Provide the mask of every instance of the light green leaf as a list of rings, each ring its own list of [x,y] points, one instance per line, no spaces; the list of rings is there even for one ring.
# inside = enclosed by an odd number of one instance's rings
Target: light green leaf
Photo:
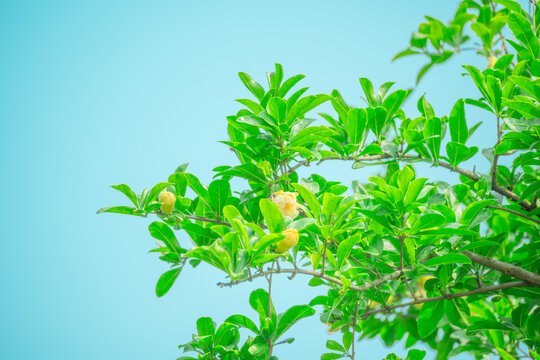
[[[167,224],[161,222],[152,222],[149,226],[149,231],[152,237],[159,240],[163,241],[170,251],[178,254],[179,257],[182,252],[182,249],[173,231]]]
[[[292,307],[285,311],[281,317],[280,317],[276,332],[276,340],[291,327],[302,318],[309,317],[315,314],[315,310],[309,306],[305,305],[298,305]]]
[[[452,141],[463,144],[467,141],[469,135],[465,117],[464,104],[463,99],[459,99],[455,104],[450,114],[449,119],[449,124],[451,136]]]
[[[168,271],[161,275],[156,285],[156,296],[161,297],[167,293],[179,275],[182,269],[183,268],[179,267]]]
[[[353,108],[349,110],[346,120],[345,127],[351,144],[362,145],[364,140],[366,127],[367,127],[367,115],[365,109],[359,109]]]
[[[247,317],[243,315],[232,315],[225,320],[225,322],[233,324],[247,329],[252,331],[255,334],[259,334],[259,330],[253,321]]]
[[[315,196],[305,187],[299,184],[292,184],[295,189],[306,203],[316,219],[318,219],[320,215],[321,211],[321,206]]]
[[[137,208],[139,208],[138,200],[137,196],[129,186],[125,184],[121,184],[117,185],[114,185],[110,187],[121,192],[128,197],[135,206]]]
[[[238,74],[242,82],[251,93],[260,101],[262,100],[265,94],[265,91],[263,87],[253,79],[248,74],[243,72],[239,72]]]
[[[264,198],[259,201],[260,210],[263,216],[270,232],[279,232],[281,224],[283,220],[283,217],[279,209],[276,204],[268,199]]]

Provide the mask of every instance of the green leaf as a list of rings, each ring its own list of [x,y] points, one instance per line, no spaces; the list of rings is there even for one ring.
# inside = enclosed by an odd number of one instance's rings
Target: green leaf
[[[265,184],[267,180],[262,170],[254,164],[250,163],[246,163],[235,167],[224,170],[218,174],[221,176],[234,176],[246,179],[255,182]]]
[[[139,208],[138,200],[137,196],[133,190],[127,185],[123,184],[118,184],[120,185],[114,185],[110,187],[121,192],[128,197],[135,206],[137,208]]]
[[[316,95],[309,95],[302,98],[295,103],[289,110],[287,116],[287,124],[293,123],[297,118],[301,118],[305,114],[323,103],[332,99],[332,97],[328,95],[324,94],[320,94]]]
[[[218,218],[221,218],[222,210],[231,195],[231,190],[230,185],[228,181],[223,179],[218,179],[211,182],[208,188],[208,192],[210,197],[210,205],[215,211],[218,215]]]
[[[337,341],[331,340],[327,340],[326,344],[326,348],[330,350],[337,351],[345,353],[347,352],[343,345],[339,344]]]
[[[152,222],[149,226],[149,231],[152,237],[159,240],[163,241],[170,251],[178,254],[179,257],[182,252],[182,249],[173,231],[167,224],[160,222]]]
[[[424,304],[420,310],[418,317],[418,333],[420,337],[425,338],[432,334],[437,328],[437,326],[444,314],[444,305],[442,301],[437,301],[433,302],[429,302]]]
[[[465,229],[457,228],[439,228],[437,229],[432,229],[424,230],[420,232],[420,235],[442,235],[440,236],[447,235],[457,235],[466,236],[464,235],[473,236],[479,236],[479,233],[477,232]]]
[[[415,264],[416,256],[416,251],[414,238],[408,237],[404,239],[403,243],[407,251],[407,253],[409,257],[410,264],[413,265]]]
[[[489,204],[495,204],[495,201],[491,199],[486,199],[488,200],[483,200],[474,202],[468,205],[466,209],[463,212],[460,221],[460,223],[468,227],[469,225],[473,223],[474,219],[478,216],[480,212],[486,208]]]
[[[137,209],[131,207],[125,206],[114,206],[112,207],[106,207],[102,208],[97,211],[97,214],[106,213],[114,213],[130,215],[138,216],[142,216],[142,213],[138,212]]]
[[[509,353],[503,349],[499,347],[496,347],[497,352],[498,352],[501,357],[502,360],[516,360],[516,358]]]
[[[226,205],[223,209],[223,213],[228,222],[232,222],[234,218],[235,219],[239,220],[243,220],[242,216],[236,207],[232,205]]]
[[[536,352],[531,349],[529,349],[529,353],[534,357],[534,360],[540,360],[540,355]]]
[[[406,193],[408,188],[415,176],[414,172],[410,166],[404,166],[402,170],[399,173],[397,177],[397,181],[398,187],[403,193]]]
[[[426,178],[417,178],[410,183],[408,187],[405,195],[404,200],[405,205],[415,201],[422,190],[424,186],[424,185],[428,179]]]
[[[409,350],[409,351],[405,360],[423,360],[427,353],[423,350],[413,349]]]
[[[440,151],[441,138],[442,128],[442,123],[440,118],[435,117],[431,117],[426,120],[426,122],[423,130],[423,134],[425,138],[433,137],[426,141],[429,150],[435,163],[438,164],[439,155]]]
[[[269,314],[269,310],[268,306],[269,304],[269,300],[268,293],[263,289],[256,289],[250,294],[249,301],[250,305],[259,315],[262,319],[267,318]],[[272,304],[271,313],[274,317],[276,314],[275,308]]]
[[[171,183],[167,182],[163,182],[156,184],[150,191],[144,202],[143,207],[143,209],[147,207],[149,203],[156,199],[156,198],[160,192],[164,190],[167,186],[171,185]]]
[[[295,189],[306,203],[316,219],[318,219],[320,215],[321,211],[321,206],[316,198],[308,189],[303,186],[299,184],[292,184]]]
[[[521,100],[512,100],[504,99],[503,104],[515,110],[524,115],[527,119],[540,118],[540,109],[537,105],[527,101]]]
[[[168,179],[168,182],[174,185],[176,192],[176,194],[181,196],[185,196],[185,194],[187,186],[187,179],[185,174],[181,172],[176,172],[178,173],[171,174]]]
[[[324,353],[326,354],[322,354],[320,359],[323,360],[331,360],[340,359],[346,356],[345,354],[329,353]]]
[[[265,94],[265,91],[263,87],[253,79],[248,74],[243,72],[239,72],[238,74],[242,82],[251,93],[260,101],[262,100]]]
[[[202,185],[197,177],[191,174],[186,173],[185,175],[186,177],[188,186],[197,194],[202,201],[202,202],[208,206],[208,208],[211,208],[210,201],[210,197],[207,189]]]
[[[351,144],[359,145],[361,146],[363,144],[365,132],[367,125],[367,115],[366,110],[362,109],[357,109],[353,108],[349,110],[346,120],[345,127]]]
[[[327,140],[330,137],[335,134],[334,130],[328,127],[324,126],[311,126],[303,129],[296,134],[290,143],[290,147],[296,147],[300,146],[313,145],[318,142]]]
[[[288,227],[290,229],[302,230],[311,224],[315,223],[315,219],[311,218],[302,218],[292,222]]]
[[[263,216],[270,232],[279,232],[281,224],[283,220],[283,217],[279,209],[276,204],[268,199],[264,198],[259,201],[260,210]]]
[[[449,124],[451,136],[452,141],[459,143],[464,144],[468,138],[469,135],[465,117],[464,104],[463,99],[459,99],[455,104],[450,114],[449,119]]]
[[[179,275],[182,269],[183,268],[179,267],[168,271],[161,275],[156,285],[156,296],[161,297],[167,293]]]
[[[376,96],[374,91],[373,86],[370,80],[366,78],[360,78],[359,80],[362,88],[366,97],[369,106],[373,107],[377,107],[379,104],[378,98]]]
[[[477,333],[489,330],[493,330],[512,331],[513,329],[506,325],[498,321],[487,319],[489,320],[479,320],[472,323],[467,329],[467,335],[476,335]]]
[[[253,113],[256,114],[258,114],[264,111],[264,108],[258,103],[250,99],[238,99],[234,100],[245,106]]]
[[[284,314],[280,317],[276,333],[276,339],[280,337],[284,333],[297,322],[301,319],[307,317],[313,316],[315,314],[315,310],[309,306],[305,305],[298,305],[290,308],[284,312]]]
[[[452,168],[456,168],[460,163],[470,158],[475,155],[478,151],[478,147],[473,147],[469,148],[465,145],[457,142],[452,141],[446,144],[446,149],[450,164]]]
[[[469,74],[484,97],[486,99],[491,103],[491,98],[487,90],[487,87],[484,76],[476,67],[469,65],[465,65],[463,66],[469,73]]]
[[[399,109],[407,97],[409,95],[410,91],[401,90],[397,90],[386,97],[381,105],[387,110],[387,115],[386,122],[391,121],[393,117]]]
[[[521,76],[512,76],[511,75],[510,80],[526,92],[535,99],[535,100],[540,101],[540,86],[539,86],[533,82],[530,78]]]
[[[417,233],[425,229],[434,228],[442,225],[446,222],[446,218],[442,215],[435,213],[427,213],[417,218],[411,229],[411,233]]]
[[[530,22],[523,15],[516,13],[511,13],[508,17],[508,25],[511,30],[519,41],[526,46],[532,55],[532,59],[536,59],[538,57],[540,48],[539,40],[534,33]]]
[[[469,264],[473,262],[466,256],[461,254],[451,253],[440,256],[431,258],[424,263],[424,266],[428,267],[440,265],[455,264]]]
[[[231,316],[224,321],[238,326],[243,327],[251,331],[255,334],[259,334],[259,330],[253,321],[247,317],[243,315],[233,315]]]
[[[344,347],[348,350],[350,349],[352,344],[355,340],[352,333],[347,331],[348,332],[345,332],[342,339]]]
[[[288,79],[283,83],[278,92],[278,96],[281,98],[284,98],[290,89],[294,86],[301,80],[306,77],[304,76],[306,75],[299,74]]]
[[[347,238],[340,243],[337,250],[337,256],[338,260],[337,265],[337,269],[335,270],[340,270],[346,262],[354,245],[360,241],[360,235],[355,235]]]
[[[201,317],[196,321],[198,334],[200,336],[214,335],[215,331],[214,323],[210,317]]]
[[[444,305],[445,313],[450,323],[461,328],[466,328],[469,324],[470,312],[469,307],[467,301],[462,298],[454,298],[456,299],[444,300]]]
[[[214,345],[217,346],[229,347],[237,344],[240,338],[240,335],[237,327],[232,324],[224,322],[217,330],[214,336]]]
[[[367,113],[368,123],[369,128],[373,131],[377,138],[379,140],[386,122],[387,116],[387,112],[385,108],[379,106],[375,108],[371,107],[366,109]]]

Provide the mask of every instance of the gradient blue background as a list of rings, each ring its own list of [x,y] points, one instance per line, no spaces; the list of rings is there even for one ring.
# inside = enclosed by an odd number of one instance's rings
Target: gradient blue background
[[[226,139],[226,117],[241,107],[232,100],[250,95],[237,78],[238,71],[248,72],[262,83],[275,61],[283,64],[287,76],[304,73],[313,94],[338,88],[350,103],[361,105],[358,77],[367,76],[377,85],[392,80],[402,88],[413,87],[416,74],[424,60],[410,58],[391,63],[394,54],[407,46],[409,37],[427,13],[446,21],[457,8],[457,1],[226,1],[4,1],[0,2],[0,150],[2,181],[0,276],[0,359],[174,359],[181,355],[176,346],[189,340],[197,318],[207,314],[220,322],[233,313],[253,314],[247,305],[249,291],[265,284],[264,280],[221,290],[215,286],[225,275],[205,265],[184,271],[170,293],[159,299],[154,294],[155,282],[168,267],[147,251],[155,245],[146,228],[151,219],[94,213],[102,206],[126,204],[127,199],[107,186],[122,183],[130,184],[137,192],[167,178],[179,163],[190,162],[189,170],[208,183],[213,166],[236,163],[231,151],[216,141]],[[462,62],[485,66],[484,61],[466,53],[429,73],[405,108],[415,117],[415,100],[425,92],[439,115],[447,114],[458,97],[479,96],[468,78],[459,76]],[[275,350],[280,359],[318,359],[328,336],[316,316],[302,321],[292,332],[297,342]],[[277,278],[274,293],[277,310],[308,301],[323,289],[306,287],[307,279],[299,276],[292,281]],[[350,170],[350,164],[327,164],[314,171],[349,184],[354,179],[365,180],[375,169]],[[468,109],[469,125],[481,120],[485,123],[471,142],[489,147],[495,137],[492,119],[485,113]],[[362,359],[381,359],[392,350],[401,356],[407,353],[401,344],[389,351],[378,339],[356,344]],[[456,175],[420,166],[423,176],[455,182]],[[464,167],[487,169],[487,161],[480,157],[476,164],[470,162]],[[184,245],[189,246],[185,235],[179,235]]]

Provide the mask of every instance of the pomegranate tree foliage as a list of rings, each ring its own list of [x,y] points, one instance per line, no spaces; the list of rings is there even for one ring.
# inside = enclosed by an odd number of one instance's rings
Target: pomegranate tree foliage
[[[464,65],[464,74],[478,93],[475,99],[457,99],[449,115],[438,115],[424,95],[417,100],[419,115],[406,115],[401,106],[411,100],[411,90],[393,90],[391,81],[375,89],[367,78],[359,79],[366,105],[355,108],[338,93],[306,95],[308,87],[292,90],[305,76],[297,75],[285,80],[281,64],[268,74],[268,89],[243,72],[239,77],[254,97],[236,100],[246,108],[227,118],[228,140],[222,142],[236,153],[239,164],[215,167],[214,181],[205,186],[182,165],[164,181],[138,195],[126,185],[115,185],[134,205],[105,208],[98,211],[158,218],[149,227],[150,235],[163,243],[153,251],[172,267],[159,278],[155,293],[162,297],[178,278],[183,268],[205,262],[223,271],[230,286],[257,278],[266,278],[268,288],[255,290],[246,301],[253,311],[231,316],[218,326],[208,317],[199,318],[193,339],[179,348],[192,354],[179,359],[276,359],[282,345],[294,341],[286,333],[296,322],[319,311],[320,319],[333,332],[342,332],[341,341],[328,340],[322,359],[355,358],[355,340],[379,336],[388,347],[403,338],[407,348],[421,342],[436,350],[439,360],[467,351],[478,359],[539,358],[540,334],[540,210],[538,196],[540,185],[540,60],[540,12],[533,3],[526,10],[512,0],[484,1],[464,0],[448,24],[428,16],[411,38],[410,47],[395,56],[425,56],[429,61],[418,73],[418,80],[432,67],[469,48],[487,59],[485,69]],[[278,313],[271,301],[272,276],[310,276],[309,286],[321,288],[321,295]],[[351,187],[316,174],[300,180],[297,169],[333,160],[351,162],[354,169],[376,165],[382,175],[371,177],[367,183],[354,181]],[[413,170],[418,161],[459,174],[459,183],[434,182]],[[489,112],[490,122],[482,125],[466,118],[468,106],[475,106]],[[480,149],[468,140],[477,129],[492,137],[492,148]],[[489,174],[459,167],[467,159],[491,164]],[[232,192],[229,181],[234,178],[245,179],[246,189]],[[425,351],[412,349],[406,359],[424,359]],[[316,109],[325,102],[335,111],[315,115]],[[177,233],[188,234],[192,247],[177,239]],[[245,342],[240,341],[240,328],[250,334]],[[392,353],[386,359],[400,359]]]

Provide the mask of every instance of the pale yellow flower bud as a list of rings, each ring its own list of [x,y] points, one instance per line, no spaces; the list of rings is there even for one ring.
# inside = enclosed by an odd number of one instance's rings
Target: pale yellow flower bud
[[[291,248],[297,245],[297,244],[299,240],[299,234],[297,230],[295,229],[287,229],[282,232],[283,235],[285,235],[285,238],[277,242],[276,247],[276,251],[279,253],[283,253],[287,251]]]
[[[272,201],[276,204],[283,216],[287,216],[295,219],[298,215],[298,205],[296,197],[299,194],[291,192],[284,192],[282,189],[273,194]]]
[[[497,62],[498,58],[496,56],[492,55],[489,58],[489,62],[487,67],[490,69],[493,69],[496,62]]]
[[[158,199],[158,200],[161,204],[161,211],[165,214],[171,214],[174,208],[175,203],[176,199],[175,195],[173,193],[166,191],[164,191],[159,194]]]

